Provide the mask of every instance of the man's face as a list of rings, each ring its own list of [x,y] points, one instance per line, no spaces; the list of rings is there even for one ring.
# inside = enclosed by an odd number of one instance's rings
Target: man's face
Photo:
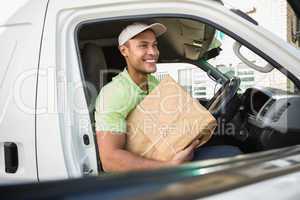
[[[158,59],[159,55],[159,51],[157,47],[157,41],[154,33],[150,30],[147,30],[139,34],[125,43],[125,45],[120,46],[120,50],[122,54],[125,58],[127,62],[128,67],[131,67],[136,71],[140,73],[147,74],[152,73],[156,71],[156,63]]]

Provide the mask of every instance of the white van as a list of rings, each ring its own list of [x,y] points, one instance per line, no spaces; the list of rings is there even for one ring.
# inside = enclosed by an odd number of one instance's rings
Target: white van
[[[40,181],[70,178],[101,174],[101,168],[94,137],[93,122],[93,102],[101,87],[125,66],[117,48],[117,36],[124,26],[134,21],[155,21],[163,23],[168,27],[168,31],[159,41],[161,67],[158,76],[168,72],[165,66],[179,64],[193,65],[190,69],[196,69],[206,76],[213,86],[218,83],[225,84],[220,90],[202,98],[203,83],[199,83],[198,91],[193,93],[217,118],[221,117],[238,127],[231,137],[221,141],[241,147],[245,153],[253,153],[271,149],[300,144],[299,136],[292,135],[300,131],[300,127],[296,120],[299,114],[300,97],[298,91],[300,87],[300,55],[299,51],[260,26],[256,22],[239,11],[226,9],[220,0],[183,0],[177,1],[109,0],[29,0],[7,20],[0,25],[0,179],[2,183],[29,181]],[[280,74],[288,87],[277,86],[274,82],[261,89],[251,86],[240,89],[240,82],[236,81],[234,91],[226,86],[233,78],[221,70],[225,69],[216,58],[222,53],[216,37],[217,33],[224,33],[236,47],[232,50],[241,65],[262,74]],[[268,64],[262,66],[242,54],[241,47],[247,48]],[[210,108],[224,89],[228,89],[232,94],[218,107]],[[248,70],[236,70],[234,75],[244,75]],[[184,87],[189,89],[187,82],[182,81]],[[107,74],[99,74],[100,69]],[[175,75],[179,81],[181,75]],[[249,108],[254,105],[254,109]]]

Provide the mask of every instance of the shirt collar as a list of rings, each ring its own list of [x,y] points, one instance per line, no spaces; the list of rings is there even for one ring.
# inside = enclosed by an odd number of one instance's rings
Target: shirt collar
[[[124,68],[123,72],[121,73],[121,77],[122,76],[127,80],[128,80],[131,85],[140,93],[138,94],[148,94],[147,92],[143,90],[133,81],[128,72],[126,68]],[[149,73],[147,76],[148,86],[148,91],[150,90],[149,85],[149,75],[150,77]]]

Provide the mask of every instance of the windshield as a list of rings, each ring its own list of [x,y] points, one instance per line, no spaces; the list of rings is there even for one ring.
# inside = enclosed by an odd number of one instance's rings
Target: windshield
[[[207,61],[226,76],[230,78],[234,76],[240,78],[241,82],[240,88],[242,92],[251,87],[268,87],[278,89],[285,91],[294,93],[296,89],[293,83],[288,77],[278,70],[269,65],[269,63],[265,60],[247,48],[243,46],[240,49],[240,53],[246,60],[241,60],[238,56],[234,51],[235,40],[220,31],[216,31],[215,40],[211,47],[219,46],[222,50],[219,55]],[[266,72],[259,71],[252,67],[252,65],[262,68],[262,69],[269,68]]]

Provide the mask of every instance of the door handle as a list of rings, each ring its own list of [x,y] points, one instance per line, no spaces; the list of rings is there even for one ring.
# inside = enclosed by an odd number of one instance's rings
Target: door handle
[[[12,142],[5,142],[4,145],[4,149],[5,165],[5,169],[6,173],[15,173],[17,171],[19,163],[18,153],[18,149],[16,144]]]

